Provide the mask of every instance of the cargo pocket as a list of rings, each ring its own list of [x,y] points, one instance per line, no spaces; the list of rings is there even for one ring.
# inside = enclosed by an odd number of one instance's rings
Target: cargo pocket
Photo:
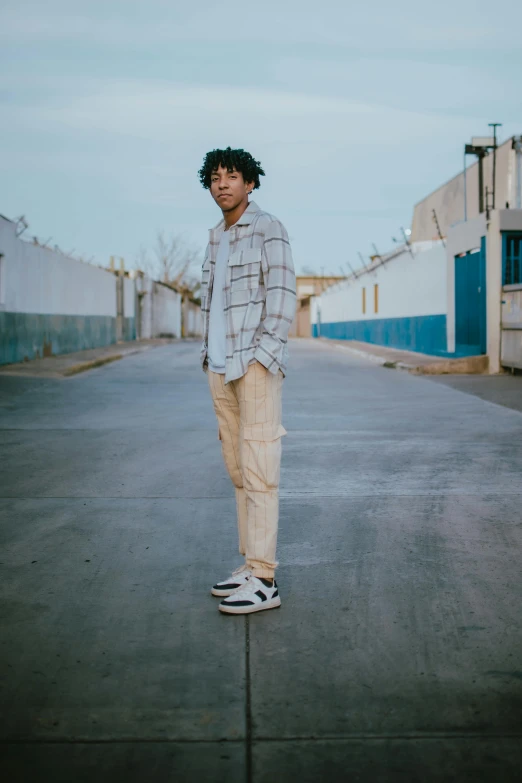
[[[247,490],[258,491],[270,491],[278,488],[280,476],[281,448],[281,437],[287,434],[285,428],[281,425],[276,425],[265,423],[259,423],[251,425],[245,425],[243,431],[243,437],[241,445],[242,453],[242,469],[244,484]]]
[[[255,423],[257,424],[247,425],[244,426],[244,438],[248,440],[259,441],[264,441],[271,442],[287,434],[286,429],[281,425],[276,425],[265,423]]]

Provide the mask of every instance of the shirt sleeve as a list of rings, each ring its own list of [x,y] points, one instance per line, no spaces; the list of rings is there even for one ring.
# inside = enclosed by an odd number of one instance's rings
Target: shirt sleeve
[[[261,260],[266,292],[266,315],[264,320],[262,337],[254,355],[257,360],[276,375],[283,358],[283,351],[288,339],[288,333],[294,318],[296,309],[296,281],[291,249],[287,233],[283,225],[277,220],[272,220],[268,226],[263,243]]]

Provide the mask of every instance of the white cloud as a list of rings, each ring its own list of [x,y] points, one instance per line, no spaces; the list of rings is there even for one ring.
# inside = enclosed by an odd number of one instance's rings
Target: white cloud
[[[138,46],[186,41],[222,41],[225,48],[241,40],[255,43],[304,44],[309,43],[360,47],[365,40],[373,50],[403,48],[422,51],[426,46],[439,51],[468,48],[485,50],[492,46],[517,47],[519,43],[520,4],[513,0],[499,0],[492,15],[490,0],[439,0],[436,7],[421,8],[417,0],[376,0],[370,4],[345,3],[338,0],[323,0],[320,6],[313,0],[265,0],[262,6],[244,4],[238,7],[236,0],[194,0],[190,3],[150,0],[146,3],[138,0],[86,1],[48,0],[44,3],[26,0],[6,4],[0,12],[0,39],[10,42],[15,37],[21,41],[79,41],[110,46]],[[506,29],[505,20],[508,16],[511,23]]]
[[[410,111],[352,101],[348,98],[263,89],[247,89],[228,86],[191,86],[161,82],[123,80],[92,83],[83,95],[61,96],[59,101],[36,107],[15,105],[7,109],[15,122],[27,126],[35,122],[47,128],[67,127],[109,133],[167,143],[201,140],[249,137],[261,138],[267,143],[302,145],[316,142],[327,132],[330,145],[340,142],[344,145],[357,142],[364,144],[378,143],[383,146],[418,137],[419,132],[428,128],[434,129],[440,121],[437,117],[425,112]]]
[[[500,0],[492,16],[489,0],[440,0],[436,9],[408,0],[372,4],[301,0],[268,0],[261,6],[198,0],[186,4],[172,0],[83,0],[4,0],[0,14],[0,56],[7,65],[0,69],[4,139],[2,164],[5,198],[0,210],[14,215],[28,210],[58,236],[74,227],[71,244],[131,252],[159,227],[185,226],[196,242],[204,241],[206,227],[215,221],[215,207],[195,176],[204,153],[213,147],[244,146],[262,161],[267,173],[258,202],[288,220],[299,260],[314,264],[369,245],[373,239],[383,249],[400,223],[407,224],[413,202],[456,172],[462,161],[462,145],[474,133],[486,131],[487,120],[504,119],[503,135],[522,130],[508,122],[516,116],[516,59],[522,4]]]

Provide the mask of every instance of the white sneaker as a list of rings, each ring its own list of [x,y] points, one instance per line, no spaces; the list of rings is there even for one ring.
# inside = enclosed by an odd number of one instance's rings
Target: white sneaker
[[[275,578],[272,585],[268,587],[258,578],[252,575],[243,586],[235,590],[233,596],[222,601],[219,605],[219,611],[232,614],[245,614],[264,610],[279,607],[281,603]]]
[[[230,596],[247,582],[252,573],[251,569],[245,564],[236,569],[228,579],[222,582],[219,582],[212,587],[211,594],[215,596],[222,597]]]

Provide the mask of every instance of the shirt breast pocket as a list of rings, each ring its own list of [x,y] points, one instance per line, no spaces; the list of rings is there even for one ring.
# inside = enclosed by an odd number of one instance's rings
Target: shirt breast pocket
[[[230,255],[228,263],[230,279],[230,287],[232,292],[242,290],[258,288],[259,284],[261,269],[261,248],[247,248],[247,249],[236,251]]]

